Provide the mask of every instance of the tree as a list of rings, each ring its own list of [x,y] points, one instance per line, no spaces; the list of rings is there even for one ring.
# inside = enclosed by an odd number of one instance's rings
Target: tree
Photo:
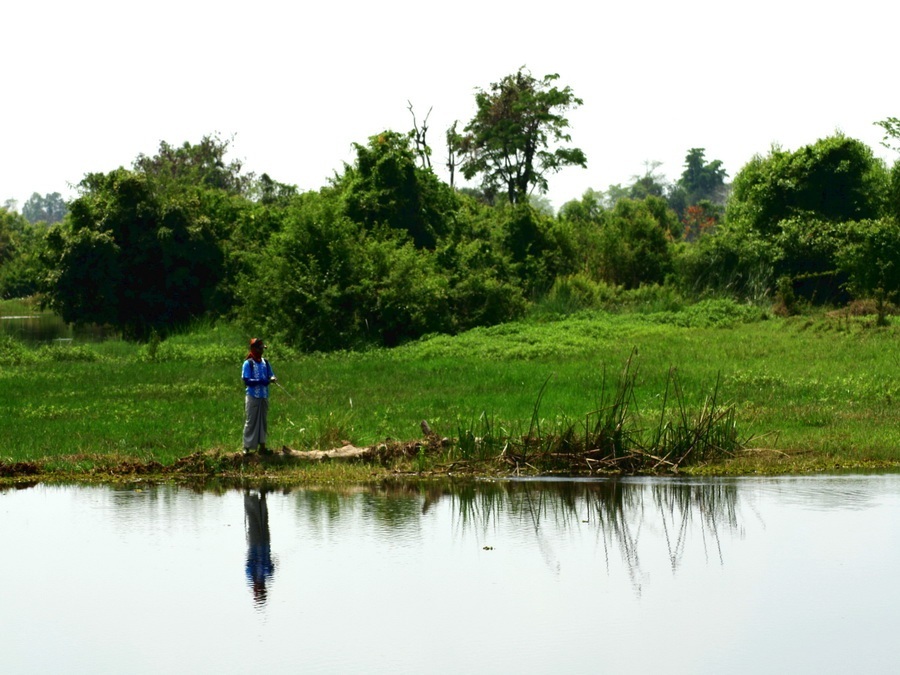
[[[23,231],[27,224],[24,217],[14,211],[4,208],[0,208],[0,265],[12,258],[15,253],[17,237]]]
[[[460,134],[447,135],[463,158],[460,169],[467,180],[481,174],[481,186],[487,195],[504,192],[511,204],[525,203],[533,189],[545,194],[548,187],[547,175],[567,166],[586,166],[586,157],[582,150],[572,147],[551,147],[558,143],[572,141],[568,132],[569,122],[563,113],[583,103],[568,86],[561,88],[554,85],[559,76],[555,73],[538,80],[523,68],[491,85],[488,91],[478,90],[476,97],[476,114]]]
[[[335,181],[335,187],[343,193],[347,215],[370,230],[380,225],[407,232],[418,248],[433,248],[445,228],[446,212],[456,208],[455,196],[447,186],[441,183],[431,169],[419,167],[416,161],[416,154],[410,147],[411,135],[385,131],[370,138],[367,145],[354,144],[358,158],[353,166],[346,166],[344,174]]]
[[[726,219],[730,222],[747,226],[763,234],[773,234],[779,231],[781,221],[795,216],[808,217],[831,222],[842,222],[878,218],[887,210],[890,177],[883,163],[860,141],[837,134],[790,153],[775,147],[767,157],[756,156],[736,175],[726,211]]]
[[[173,185],[191,185],[217,189],[234,194],[246,194],[255,184],[255,176],[251,173],[241,175],[243,165],[240,160],[224,161],[231,142],[221,139],[216,135],[206,135],[196,144],[185,143],[178,148],[164,141],[161,142],[157,154],[151,157],[140,154],[134,162],[133,167],[135,171],[154,177],[156,183],[164,188]]]
[[[604,194],[589,188],[583,193],[581,200],[571,200],[563,205],[559,211],[559,219],[583,224],[599,222],[601,216],[604,211]]]
[[[878,220],[854,222],[847,225],[845,242],[836,255],[838,269],[847,276],[847,288],[858,298],[864,297],[895,301],[900,293],[900,222],[888,218]]]
[[[885,147],[900,152],[900,118],[890,117],[874,124],[881,126],[885,133],[881,144]],[[900,221],[900,158],[894,164],[891,171],[891,177],[890,194],[889,198],[890,204],[889,208],[890,212],[899,223]]]
[[[656,197],[663,197],[666,192],[667,188],[664,177],[655,171],[662,165],[659,161],[645,161],[645,173],[641,176],[636,175],[632,177],[633,182],[629,188],[627,198],[635,200],[641,200],[651,196]]]
[[[610,184],[606,191],[602,193],[603,197],[603,206],[608,209],[612,209],[620,200],[627,199],[631,199],[631,187],[624,187],[620,184]]]
[[[431,169],[431,149],[427,142],[428,119],[430,116],[432,109],[430,108],[423,121],[420,127],[413,109],[412,103],[408,101],[408,108],[413,118],[413,129],[410,135],[414,139],[416,155],[420,158],[423,169]]]
[[[32,225],[21,214],[0,207],[0,297],[5,298],[30,296],[37,292],[42,269],[39,260],[39,251],[42,244],[45,227]]]
[[[685,168],[677,183],[687,194],[687,205],[694,205],[703,200],[707,200],[715,204],[724,204],[725,190],[725,180],[727,173],[722,166],[722,160],[717,160],[707,163],[704,157],[705,150],[701,148],[691,148],[685,159]]]
[[[434,255],[426,249],[416,248],[402,230],[384,227],[371,229],[347,216],[339,194],[334,188],[302,194],[287,207],[284,227],[269,240],[259,269],[242,281],[243,323],[308,350],[329,350],[375,344],[391,346],[426,333],[447,330],[451,317],[447,305],[447,280],[436,267]]]
[[[105,323],[119,327],[128,338],[145,339],[153,330],[163,333],[207,312],[223,275],[223,257],[219,237],[205,204],[203,188],[183,186],[181,190],[165,190],[149,175],[120,168],[108,174],[88,174],[79,185],[82,195],[72,202],[68,220],[52,227],[48,234],[46,260],[49,271],[46,290],[50,306],[70,323]]]
[[[61,221],[67,213],[67,206],[61,195],[57,192],[43,196],[43,197],[36,192],[24,203],[22,210],[22,215],[31,223],[44,222],[48,224],[52,224]]]
[[[682,217],[683,232],[682,236],[685,241],[695,241],[699,238],[713,233],[721,221],[724,209],[707,200],[703,200],[686,208]]]
[[[900,118],[892,117],[888,117],[887,119],[874,123],[884,129],[885,134],[881,143],[885,147],[900,152]],[[898,143],[894,146],[892,143]]]
[[[672,222],[677,220],[675,214],[665,209],[665,201],[657,197],[651,197],[645,200],[624,199],[617,202],[614,208],[606,213],[601,226],[596,276],[608,283],[633,288],[649,283],[662,283],[672,264],[669,231]]]
[[[704,148],[693,148],[688,151],[685,161],[685,168],[681,176],[670,188],[667,195],[669,206],[682,218],[688,218],[688,209],[696,206],[703,202],[718,206],[724,206],[728,195],[729,186],[724,182],[727,175],[719,159],[708,163],[704,161]],[[692,214],[696,216],[697,210],[693,209]]]

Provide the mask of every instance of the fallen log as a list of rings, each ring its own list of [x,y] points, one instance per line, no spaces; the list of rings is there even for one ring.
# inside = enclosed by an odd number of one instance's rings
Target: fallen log
[[[347,444],[341,447],[327,450],[309,450],[301,451],[290,448],[286,445],[282,447],[282,455],[294,458],[312,461],[319,461],[333,459],[367,459],[377,456],[379,452],[383,453],[386,448],[384,444],[366,447],[358,447],[351,444]]]

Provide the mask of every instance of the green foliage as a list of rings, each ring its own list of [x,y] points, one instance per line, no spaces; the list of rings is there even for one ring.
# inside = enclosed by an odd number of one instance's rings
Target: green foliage
[[[847,287],[856,298],[876,298],[881,297],[896,301],[900,294],[900,225],[894,218],[885,218],[880,220],[860,221],[847,224],[844,243],[835,254],[837,268],[845,275]]]
[[[291,206],[283,231],[274,236],[264,253],[265,263],[243,282],[242,296],[246,298],[243,320],[247,326],[258,325],[266,334],[277,335],[308,350],[327,350],[375,344],[392,344],[421,334],[441,329],[439,306],[446,297],[445,281],[433,271],[430,259],[401,234],[384,226],[370,231],[343,215],[340,203],[328,192],[306,194]]]
[[[482,176],[481,190],[456,192],[433,175],[424,136],[385,131],[356,146],[356,159],[324,189],[304,194],[267,176],[243,175],[241,163],[226,160],[228,144],[213,136],[178,147],[162,142],[157,156],[138,156],[133,169],[86,176],[66,218],[44,233],[10,210],[0,211],[0,296],[25,295],[40,289],[66,322],[112,324],[132,338],[162,337],[200,317],[239,317],[247,331],[280,338],[302,350],[317,351],[393,346],[433,333],[453,333],[521,318],[535,301],[543,318],[600,308],[638,308],[644,312],[681,312],[685,298],[727,298],[758,303],[771,299],[777,277],[796,306],[806,300],[837,302],[852,295],[887,299],[897,292],[893,217],[900,217],[900,162],[890,174],[862,143],[837,135],[792,153],[774,149],[767,158],[757,156],[740,172],[724,223],[720,205],[726,175],[719,161],[706,162],[702,147],[689,150],[684,173],[673,189],[654,174],[655,163],[629,187],[613,186],[606,192],[587,191],[580,200],[566,203],[556,218],[530,193],[547,189],[547,176],[564,165],[585,165],[582,151],[555,147],[569,141],[565,111],[581,104],[569,88],[558,88],[555,74],[538,80],[522,69],[477,95],[478,112],[462,134],[448,133],[451,151],[461,153],[463,173]],[[181,352],[163,342],[147,348],[144,359],[155,364]],[[672,207],[676,196],[687,205],[681,221]]]
[[[243,325],[251,332],[281,337],[308,350],[327,350],[353,345],[357,332],[358,316],[351,290],[357,279],[355,269],[359,242],[364,235],[362,228],[342,214],[342,207],[337,199],[324,192],[303,194],[284,211],[281,230],[273,234],[258,257],[256,265],[239,279],[239,289],[242,305],[239,314]]]
[[[296,186],[282,183],[274,180],[267,174],[263,173],[258,180],[254,181],[249,190],[249,196],[256,201],[266,205],[281,204],[288,202],[299,193]]]
[[[846,224],[809,218],[793,217],[780,222],[780,232],[774,241],[780,252],[775,268],[776,277],[791,279],[793,286],[790,297],[801,298],[817,304],[842,302],[848,300],[842,288],[847,279],[837,270],[836,255],[846,239]],[[789,296],[781,287],[779,293],[783,299]]]
[[[417,165],[416,156],[410,146],[410,135],[386,131],[370,138],[367,146],[356,144],[357,160],[353,166],[347,166],[343,175],[335,183],[336,188],[342,192],[348,217],[370,230],[382,224],[408,233],[418,248],[434,248],[439,237],[445,233],[449,214],[457,207],[455,195],[447,186],[441,183],[430,169],[423,169]]]
[[[639,175],[633,176],[632,182],[627,191],[627,198],[634,200],[642,200],[650,197],[661,198],[666,194],[668,186],[663,175],[657,173],[656,169],[660,166],[660,162],[648,161],[645,164],[645,171],[643,175]]]
[[[0,208],[0,264],[4,264],[15,256],[20,237],[27,228],[28,224],[24,217],[13,211],[8,210],[4,208]]]
[[[705,148],[691,148],[685,159],[685,169],[676,184],[677,189],[683,191],[684,208],[697,204],[705,200],[713,204],[724,204],[726,187],[724,182],[727,175],[721,160],[715,160],[707,163],[704,156]],[[682,208],[679,213],[684,213]]]
[[[455,231],[436,252],[436,263],[449,279],[449,294],[447,310],[453,319],[453,332],[464,330],[478,326],[492,325],[521,316],[524,312],[526,303],[522,285],[518,280],[516,267],[504,247],[503,234],[492,210],[467,200],[466,207],[456,214]]]
[[[243,194],[248,192],[254,184],[255,178],[252,174],[241,175],[242,162],[236,159],[226,163],[225,157],[229,147],[229,141],[221,139],[216,135],[206,135],[196,144],[185,142],[178,148],[164,141],[161,142],[157,154],[151,157],[142,154],[138,156],[133,165],[134,171],[154,178],[154,183],[164,190],[186,186],[200,186],[235,194]]]
[[[544,255],[550,253],[552,246],[549,235],[549,230],[552,226],[552,219],[536,211],[528,204],[518,204],[501,210],[499,214],[503,233],[502,243],[504,250],[509,253],[515,272],[526,292],[543,287],[551,282],[555,274],[549,267]]]
[[[536,308],[535,314],[550,316],[563,316],[575,313],[582,310],[596,309],[613,304],[621,295],[619,288],[611,286],[603,282],[598,282],[583,273],[557,277],[552,287]]]
[[[896,161],[891,171],[889,203],[889,213],[900,223],[900,161]]]
[[[395,345],[431,332],[455,332],[478,324],[498,322],[521,313],[524,302],[519,288],[509,280],[513,265],[488,243],[500,235],[480,228],[476,216],[465,225],[458,221],[456,233],[434,251],[416,247],[405,231],[382,225],[360,223],[348,217],[336,189],[301,195],[286,210],[282,231],[273,235],[261,258],[262,264],[242,278],[240,294],[243,299],[242,322],[250,329],[279,337],[308,351],[323,351],[378,345]]]
[[[703,237],[694,243],[682,243],[673,248],[673,259],[674,279],[683,292],[694,297],[720,295],[753,302],[763,301],[773,290],[775,265],[779,255],[778,247],[771,239],[747,228],[726,225],[719,228],[714,236]]]
[[[89,173],[79,185],[80,196],[71,203],[69,218],[50,230],[42,260],[48,266],[43,286],[49,304],[66,322],[109,324],[120,328],[128,338],[145,339],[154,331],[164,334],[202,315],[226,315],[234,301],[234,278],[247,267],[242,254],[259,248],[248,244],[269,236],[271,222],[254,223],[254,206],[246,197],[255,184],[253,175],[242,175],[240,161],[225,162],[229,142],[208,135],[195,145],[185,143],[178,148],[162,141],[157,156],[138,156],[131,171],[121,168],[107,174]],[[290,190],[269,185],[272,197],[257,209],[264,213],[273,203],[290,196]],[[233,238],[235,222],[245,226]]]
[[[110,324],[121,328],[127,337],[145,339],[153,329],[164,333],[207,311],[223,270],[223,255],[220,246],[221,236],[204,209],[200,191],[186,186],[166,192],[150,175],[119,169],[107,174],[89,174],[80,185],[82,195],[71,203],[70,218],[50,230],[46,255],[48,271],[46,291],[50,306],[68,322]]]
[[[46,231],[42,225],[37,226],[26,224],[21,230],[12,232],[6,252],[9,256],[4,260],[0,254],[0,298],[28,297],[37,293],[41,284],[41,279],[45,272],[41,259],[41,253],[44,246]],[[3,227],[0,223],[0,249],[3,248]],[[0,222],[4,219],[0,211]]]
[[[653,320],[661,323],[688,328],[731,328],[741,324],[756,322],[764,318],[764,314],[757,308],[751,305],[736,302],[730,299],[721,298],[700,301],[689,305],[677,311],[660,312],[652,315]]]
[[[781,222],[795,216],[808,216],[822,220],[837,222],[875,218],[884,214],[890,180],[884,166],[863,143],[839,134],[818,141],[793,153],[774,148],[767,157],[755,156],[735,177],[732,194],[727,206],[726,217],[729,222],[744,225],[765,235],[777,233]]]
[[[778,296],[784,309],[795,311],[800,300],[818,303],[839,303],[848,300],[846,290],[861,287],[848,281],[848,270],[860,264],[846,262],[859,257],[860,248],[853,256],[843,255],[844,267],[838,265],[839,252],[849,243],[848,223],[878,218],[887,212],[890,201],[890,177],[882,162],[862,143],[838,134],[790,153],[774,147],[767,157],[756,156],[737,175],[726,211],[727,228],[719,229],[720,235],[692,250],[681,250],[678,269],[683,287],[703,291],[728,289],[740,297],[760,297],[761,284],[773,291],[772,279],[780,278]]]
[[[463,156],[460,170],[468,180],[480,174],[482,189],[489,195],[504,193],[510,204],[525,203],[532,190],[547,192],[547,175],[567,166],[586,166],[586,157],[580,149],[572,147],[551,147],[560,142],[569,142],[571,138],[567,131],[569,123],[564,115],[566,111],[583,103],[568,86],[560,89],[553,83],[560,77],[555,74],[536,79],[524,67],[491,85],[489,91],[479,90],[476,95],[477,112],[460,135],[454,132],[448,136],[451,147]]]
[[[25,218],[14,211],[0,208],[0,298],[16,298],[31,296],[37,291],[42,271],[39,256],[45,232],[44,225],[36,226],[31,224]]]
[[[610,285],[634,289],[642,284],[662,283],[672,269],[671,241],[679,236],[681,227],[676,215],[661,197],[649,196],[641,200],[619,199],[611,209],[605,210],[599,202],[599,193],[589,192],[578,202],[570,202],[561,209],[555,240],[557,255],[569,264],[557,264],[554,270],[556,277],[580,273]]]
[[[658,204],[648,200],[627,200],[619,200],[611,211],[607,213],[599,233],[598,276],[607,283],[633,288],[646,283],[661,283],[671,269],[670,228],[675,221],[674,214],[664,209],[657,208]]]
[[[893,117],[889,117],[884,120],[874,123],[884,129],[884,136],[881,144],[885,147],[900,152],[900,118]],[[897,143],[897,145],[892,144]]]
[[[558,216],[561,221],[571,222],[585,224],[599,222],[605,209],[604,204],[604,197],[603,193],[588,188],[582,196],[580,200],[572,200],[564,204],[560,209]]]

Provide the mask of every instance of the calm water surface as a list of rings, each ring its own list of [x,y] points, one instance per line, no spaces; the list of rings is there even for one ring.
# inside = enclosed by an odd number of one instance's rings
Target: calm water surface
[[[0,336],[5,335],[34,344],[49,343],[96,342],[116,336],[115,330],[94,325],[80,326],[76,327],[66,323],[57,315],[47,312],[38,312],[30,314],[4,315],[0,314]]]
[[[900,612],[900,475],[733,480],[511,481],[401,488],[194,491],[169,486],[113,487],[36,487],[0,492],[0,671],[7,673],[313,672],[358,673],[895,673],[900,662],[894,650]]]

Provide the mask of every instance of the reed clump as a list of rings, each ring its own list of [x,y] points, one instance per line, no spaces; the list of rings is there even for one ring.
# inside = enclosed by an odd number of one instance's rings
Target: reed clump
[[[721,378],[717,378],[712,390],[698,408],[692,408],[678,378],[677,368],[669,369],[659,410],[651,414],[642,411],[636,397],[637,370],[633,351],[618,376],[613,381],[604,373],[601,384],[598,408],[576,422],[562,417],[548,423],[540,417],[541,405],[549,380],[545,381],[536,399],[528,429],[519,433],[511,433],[486,414],[459,426],[459,435],[445,456],[451,471],[493,464],[496,469],[510,470],[514,473],[617,473],[624,474],[677,472],[681,467],[729,459],[746,447],[750,440],[739,435],[734,404],[721,402]]]

